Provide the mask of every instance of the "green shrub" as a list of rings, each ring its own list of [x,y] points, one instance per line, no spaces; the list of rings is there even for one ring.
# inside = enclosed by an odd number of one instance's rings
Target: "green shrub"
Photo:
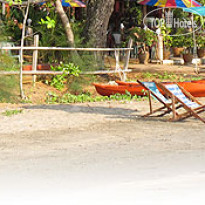
[[[65,83],[70,75],[77,76],[75,77],[79,76],[79,75],[81,71],[79,67],[74,65],[73,63],[65,64],[61,63],[60,65],[55,67],[51,66],[51,69],[54,71],[63,71],[63,74],[54,76],[52,79],[52,82],[51,80],[50,85],[58,89],[58,90],[62,90],[65,86]]]
[[[18,94],[19,84],[19,77],[17,76],[10,76],[0,75],[0,102],[16,102],[18,99],[17,92]],[[15,70],[17,66],[15,60],[16,59],[14,59],[3,51],[0,51],[0,72],[5,71],[11,71]],[[6,38],[4,38],[1,32],[3,30],[0,30],[0,41],[6,41]]]
[[[88,94],[72,95],[74,94],[67,93],[62,96],[58,96],[56,93],[50,92],[47,94],[46,101],[48,104],[63,103],[76,103],[93,102],[112,101],[126,102],[133,101],[140,101],[141,99],[141,97],[136,95],[132,96],[131,95],[130,93],[122,94],[124,95],[118,94],[112,95],[108,97],[109,96],[99,96],[93,97]]]

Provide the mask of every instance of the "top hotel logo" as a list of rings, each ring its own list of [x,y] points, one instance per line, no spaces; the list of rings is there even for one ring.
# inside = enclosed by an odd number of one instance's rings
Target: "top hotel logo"
[[[184,17],[180,17],[178,14],[180,9],[182,9],[182,12],[184,12],[182,8],[177,8],[178,10],[175,11],[176,8],[165,8],[158,8],[148,13],[143,19],[144,25],[154,32],[160,28],[165,27],[168,29],[170,29],[172,30],[168,32],[170,33],[165,35],[176,36],[183,35],[187,35],[194,32],[198,30],[202,27],[203,23],[203,17],[198,14],[200,17],[200,21],[194,21],[194,19],[186,12],[187,15],[181,15]],[[160,9],[161,10],[163,11],[160,13],[164,13],[164,18],[155,18],[156,10],[158,13]],[[180,32],[177,31],[181,30],[180,31]]]

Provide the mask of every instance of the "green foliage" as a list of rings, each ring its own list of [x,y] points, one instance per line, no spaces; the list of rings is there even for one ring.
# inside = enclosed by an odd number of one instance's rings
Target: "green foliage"
[[[203,32],[205,32],[202,28],[201,30],[197,32],[196,38],[197,46],[200,48],[205,48],[205,33]]]
[[[86,47],[86,45],[84,46],[85,43],[83,43],[85,37],[82,35],[84,27],[84,22],[82,21],[73,21],[75,22],[71,22],[71,26],[74,34],[75,42],[75,46],[78,47]]]
[[[16,110],[18,109],[14,110],[6,110],[6,111],[2,113],[2,115],[10,117],[11,116],[19,114],[23,112],[23,110],[21,109]]]
[[[7,16],[2,15],[1,18],[2,23],[1,26],[1,32],[4,36],[4,41],[8,41],[8,38],[11,41],[16,42],[17,40],[20,44],[21,32],[23,17],[22,12],[18,11],[20,10],[12,7],[10,7],[10,15],[5,15]]]
[[[187,50],[191,48],[193,48],[193,38],[191,33],[186,35],[180,35],[184,33],[183,32],[183,31],[179,29],[178,28],[179,32],[178,30],[177,35],[178,35],[180,36],[173,36],[172,41],[172,46],[175,47],[184,47],[186,51]]]
[[[137,33],[139,37],[135,39],[139,42],[142,43],[143,43],[147,46],[151,46],[154,41],[157,41],[157,35],[152,31],[148,29],[145,29],[147,30],[137,27],[136,27],[133,29],[132,30],[131,34],[134,35],[132,34]]]
[[[17,99],[17,94],[19,86],[18,85],[18,80],[19,80],[18,76],[8,76],[0,75],[0,102],[15,102]],[[4,51],[0,51],[0,71],[11,71],[16,69],[16,64],[14,59],[5,52]],[[5,38],[2,34],[3,30],[0,30],[0,41],[3,40],[5,40]]]
[[[143,73],[142,77],[150,80],[155,79],[160,79],[161,81],[168,80],[172,81],[176,81],[178,77],[174,74],[170,74],[166,72],[164,72],[164,74],[153,73],[147,72],[145,73]],[[185,81],[185,78],[183,78],[183,81]]]
[[[172,47],[185,47],[186,50],[188,50],[193,47],[193,40],[192,29],[190,28],[177,28],[175,33],[172,33],[172,35],[178,35],[172,37],[172,44],[171,42]],[[174,14],[175,18],[180,18],[178,19],[185,21],[183,20],[191,21],[190,13],[182,11],[184,10],[179,8],[178,9],[174,9]],[[203,24],[201,21],[202,20],[200,16],[198,15],[194,15],[194,22],[196,22],[198,26],[198,27]]]
[[[186,33],[185,32],[183,28],[178,28],[176,34],[178,36],[173,36],[172,39],[172,47],[182,47],[189,48],[193,47],[193,37],[191,33],[190,33],[186,35],[182,35]]]
[[[79,66],[82,70],[83,71],[92,71],[102,69],[104,68],[104,64],[103,53],[98,52],[94,53],[94,52],[85,51],[79,52],[81,51],[75,52],[72,51],[68,53],[67,60],[68,58],[70,63],[71,62]],[[85,31],[83,30],[85,27],[85,22],[83,21],[72,21],[71,23],[72,29],[74,33],[75,41],[75,46],[79,48],[89,48],[93,46],[93,43],[91,42],[85,42],[85,38],[83,32]]]
[[[47,3],[47,5],[46,9],[36,9],[31,7],[31,11],[29,17],[33,20],[32,24],[34,33],[39,33],[40,37],[39,46],[52,47],[69,47],[65,33],[65,31],[63,27],[62,22],[58,15],[57,15],[55,11],[55,7]],[[62,51],[39,51],[39,58],[40,58],[42,62],[48,63],[58,63],[62,61],[66,63],[68,62],[68,52]]]
[[[16,96],[18,91],[19,85],[18,86],[19,77],[14,75],[8,76],[0,75],[0,102],[13,102],[17,100],[17,96]],[[10,57],[9,56],[0,54],[0,71],[10,71],[15,70],[16,66],[14,60]]]
[[[46,16],[46,20],[45,21],[42,17],[41,20],[39,23],[41,25],[46,25],[48,29],[55,28],[56,24],[55,20],[52,19],[48,16]]]
[[[66,94],[62,96],[58,96],[57,94],[50,92],[47,95],[46,101],[48,104],[63,103],[76,103],[93,102],[111,101],[118,101],[122,102],[133,101],[139,101],[142,99],[141,97],[136,95],[132,96],[131,95],[129,92],[125,92],[127,93],[123,95],[119,94],[112,95],[108,97],[109,96],[99,96],[93,97],[88,94],[73,95],[69,93]]]
[[[71,83],[70,81],[69,84],[69,91],[74,94],[76,95],[78,94],[82,94],[83,92],[83,86],[86,82],[87,85],[86,81],[82,80],[84,79],[80,77],[78,78],[72,79]]]
[[[53,77],[51,83],[50,81],[50,85],[58,89],[58,90],[62,90],[64,87],[64,85],[68,77],[68,75],[79,76],[79,75],[81,71],[79,67],[74,65],[73,63],[65,64],[61,63],[61,64],[55,67],[51,66],[51,70],[56,71],[63,71],[63,74],[61,75],[57,75]]]
[[[169,81],[174,82],[178,81],[179,82],[190,81],[199,80],[203,79],[203,78],[199,76],[195,77],[197,76],[187,76],[186,74],[182,75],[178,75],[170,73],[164,72],[163,74],[155,73],[146,72],[142,74],[142,78],[148,79],[149,81],[159,79],[161,81]]]
[[[18,101],[17,93],[18,91],[18,79],[19,81],[18,77],[14,76],[0,76],[0,102],[14,102]]]
[[[164,45],[165,48],[170,48],[172,45],[172,41],[173,37],[169,35],[171,35],[171,28],[167,28],[165,24],[161,26],[161,34],[163,35]]]
[[[173,36],[172,38],[172,42],[171,46],[174,47],[179,47],[177,48],[184,47],[184,36],[180,35],[178,36]],[[177,32],[177,34],[180,34],[180,32]]]
[[[128,1],[126,2],[125,0],[125,9],[126,9],[125,11],[127,19],[124,20],[129,21],[129,23],[133,24],[132,26],[136,25],[137,23],[137,26],[142,25],[143,21],[143,11],[142,13],[143,8],[142,8],[143,6],[138,4],[135,0],[135,2],[133,1]]]
[[[18,3],[22,3],[22,0],[7,0],[7,1],[10,7],[11,6],[13,5],[13,2]]]
[[[152,31],[148,29],[145,29],[147,30],[138,27],[134,27],[136,28],[133,28],[131,32],[131,36],[135,39],[136,39],[136,41],[141,43],[141,46],[145,52],[146,47],[149,46],[149,47],[154,43],[152,42],[157,42],[157,35]]]

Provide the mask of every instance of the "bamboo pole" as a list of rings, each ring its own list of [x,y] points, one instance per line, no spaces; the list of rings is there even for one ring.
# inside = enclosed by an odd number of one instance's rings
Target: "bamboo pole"
[[[20,50],[21,52],[24,50],[32,50],[36,51],[41,50],[52,50],[77,51],[75,50],[84,51],[99,51],[103,52],[112,51],[116,52],[123,51],[129,51],[129,52],[134,49],[132,48],[80,48],[60,47],[25,47],[21,46],[23,47],[1,47],[2,50]],[[21,67],[20,73],[19,71],[6,71],[0,72],[0,75],[16,75],[20,74],[21,80],[21,88],[23,87],[22,84],[22,75],[61,75],[65,72],[55,71],[37,71],[37,68],[36,70],[28,71],[23,71]],[[118,73],[120,72],[115,70],[111,70],[107,69],[109,70],[91,71],[89,71],[81,73],[83,75],[89,75],[89,74],[93,75],[104,74],[114,73]],[[131,72],[131,70],[128,70],[129,59],[127,56],[126,59],[124,69],[126,70],[122,70],[124,76],[125,75],[126,77],[126,72]],[[22,61],[23,57],[23,53],[21,53],[21,61],[22,65],[21,66],[23,65]]]
[[[159,34],[158,35],[158,57],[161,62],[163,61],[163,35]]]
[[[35,71],[31,70],[32,71],[24,71],[23,70],[22,75],[61,75],[67,73],[65,74],[69,75],[69,72],[65,73],[67,72],[61,71],[37,71],[39,70]],[[118,73],[118,71],[112,70],[101,70],[97,71],[86,71],[79,74],[82,75],[96,75],[105,74],[114,73]],[[18,75],[21,73],[18,71],[0,71],[0,75]],[[124,71],[126,72],[131,72],[132,70],[130,69],[128,70]]]
[[[63,47],[23,47],[23,50],[51,50],[68,51],[100,51],[104,52],[111,51],[122,51],[133,50],[133,48],[79,48]],[[19,50],[22,48],[20,47],[1,47],[2,50]]]
[[[23,90],[23,74],[22,76],[23,68],[23,57],[24,43],[25,33],[26,27],[26,23],[29,11],[30,1],[31,0],[28,0],[27,5],[26,12],[24,16],[23,24],[22,33],[21,41],[20,54],[20,92],[21,98],[25,98],[25,96]]]
[[[126,71],[128,70],[130,55],[130,51],[132,50],[127,50],[126,53],[124,65],[124,68],[123,79],[121,80],[126,81],[127,76],[126,75]],[[130,38],[128,44],[128,48],[131,49],[133,44],[133,40],[134,39]]]
[[[5,3],[2,3],[2,15],[5,15],[6,13],[6,8]]]
[[[193,34],[192,32],[193,40],[193,45],[194,43],[193,54],[194,58],[197,58],[197,47],[196,36],[194,26],[194,16],[192,12],[191,14],[192,28],[192,30]],[[193,5],[192,0],[191,1],[191,8]]]

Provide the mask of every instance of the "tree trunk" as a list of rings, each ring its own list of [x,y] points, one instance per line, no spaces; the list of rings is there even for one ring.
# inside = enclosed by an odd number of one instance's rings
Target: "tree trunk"
[[[62,21],[66,34],[68,42],[70,45],[70,46],[74,47],[75,45],[74,39],[74,35],[69,21],[68,17],[65,12],[62,6],[61,0],[57,0],[55,1],[56,9],[56,10],[60,17]]]
[[[105,47],[107,39],[107,30],[110,17],[114,9],[115,0],[88,0],[87,7],[87,16],[85,32],[84,31],[85,38],[85,42],[89,42],[93,47]]]

